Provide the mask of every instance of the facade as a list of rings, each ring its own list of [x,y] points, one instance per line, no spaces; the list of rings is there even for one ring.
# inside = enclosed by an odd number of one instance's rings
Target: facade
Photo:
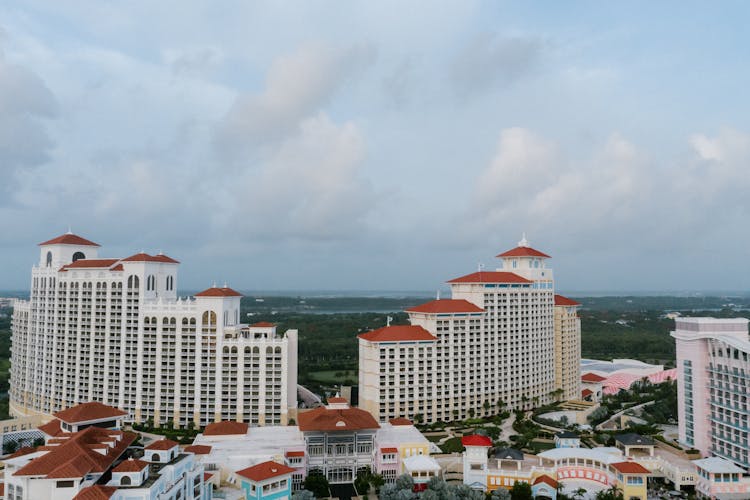
[[[745,499],[750,498],[750,478],[745,476],[745,470],[737,466],[733,462],[717,457],[704,458],[693,462],[697,469],[698,480],[695,488],[704,498],[728,500],[733,499]]]
[[[581,304],[557,293],[554,297],[554,316],[555,390],[558,391],[556,396],[563,400],[570,400],[581,399],[581,386],[579,382],[581,355],[581,325],[578,310]]]
[[[40,244],[40,260],[32,269],[30,301],[16,301],[12,322],[12,345],[10,379],[10,410],[13,415],[50,414],[85,401],[97,401],[126,410],[135,422],[200,427],[220,420],[239,420],[257,425],[286,424],[296,411],[297,353],[297,333],[295,329],[280,334],[271,323],[248,325],[240,323],[240,294],[228,287],[212,287],[188,299],[176,296],[178,262],[168,256],[141,253],[122,259],[99,258],[99,245],[70,233]]]
[[[702,318],[677,318],[675,331],[671,333],[676,341],[676,351],[678,375],[678,389],[679,441],[685,446],[699,450],[704,457],[715,456],[723,458],[746,470],[750,467],[750,446],[748,442],[750,423],[750,406],[747,401],[750,390],[750,341],[748,337],[748,320],[744,318],[728,319]]]
[[[463,419],[496,413],[499,407],[529,408],[547,403],[562,395],[580,398],[580,384],[577,360],[580,359],[580,328],[573,301],[555,306],[553,273],[546,263],[550,256],[530,247],[524,238],[516,248],[498,255],[503,265],[498,271],[479,271],[450,281],[452,299],[437,300],[408,309],[410,326],[390,326],[359,335],[359,405],[381,422],[401,416],[428,423]],[[555,330],[555,312],[557,308],[560,331],[558,336]]]
[[[418,487],[426,486],[430,478],[440,474],[440,467],[430,455],[433,446],[409,420],[400,418],[378,424],[368,412],[350,406],[343,398],[330,398],[327,406],[299,413],[299,426],[282,426],[252,427],[236,422],[223,422],[211,424],[185,450],[196,454],[206,470],[217,473],[218,479],[239,485],[247,494],[260,492],[252,489],[241,472],[264,463],[282,464],[289,471],[291,491],[300,490],[305,477],[314,470],[325,475],[331,484],[353,482],[358,472],[366,469],[382,475],[386,482],[391,482],[404,473],[411,475]]]
[[[556,482],[563,483],[566,493],[571,494],[579,488],[594,492],[616,487],[623,492],[626,500],[646,499],[648,477],[661,478],[672,483],[676,489],[697,484],[696,464],[682,454],[675,453],[665,448],[658,448],[647,438],[634,434],[618,436],[618,447],[583,448],[579,447],[557,447],[535,455],[525,454],[519,450],[507,448],[491,451],[492,442],[488,437],[478,435],[464,436],[461,441],[465,448],[463,455],[463,482],[476,490],[490,491],[500,488],[511,489],[516,482],[526,482],[533,486],[544,483],[548,486],[539,486],[539,490],[545,489],[547,493],[538,492],[539,496],[554,498],[549,495],[549,487]]]

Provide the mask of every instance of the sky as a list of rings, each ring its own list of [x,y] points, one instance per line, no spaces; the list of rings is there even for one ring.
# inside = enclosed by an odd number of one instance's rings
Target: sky
[[[244,290],[435,290],[457,276],[499,265],[493,256],[516,245],[524,232],[532,246],[551,255],[559,291],[657,291],[748,290],[750,283],[748,214],[750,201],[750,38],[746,24],[750,10],[747,2],[666,2],[346,1],[131,1],[7,1],[0,3],[0,289],[27,289],[38,243],[71,230],[102,245],[100,256],[124,257],[140,251],[163,252],[181,261],[178,288],[199,290],[216,282]]]

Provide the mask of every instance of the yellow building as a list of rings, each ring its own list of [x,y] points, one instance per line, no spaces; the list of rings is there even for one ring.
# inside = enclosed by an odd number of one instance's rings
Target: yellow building
[[[580,374],[581,346],[580,341],[581,326],[577,311],[580,303],[561,295],[555,295],[554,319],[555,387],[560,399],[564,400],[581,399]]]
[[[633,461],[627,461],[625,462],[619,462],[610,464],[611,471],[616,479],[616,485],[619,490],[622,491],[624,500],[647,500],[647,479],[651,472],[647,469],[638,463]]]

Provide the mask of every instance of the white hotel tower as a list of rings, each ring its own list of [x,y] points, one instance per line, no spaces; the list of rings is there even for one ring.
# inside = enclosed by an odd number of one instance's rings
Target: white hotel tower
[[[30,301],[17,301],[13,311],[10,383],[10,410],[13,415],[50,414],[83,402],[97,401],[128,410],[135,422],[153,421],[153,425],[202,426],[219,420],[238,420],[257,425],[286,424],[296,411],[297,355],[297,330],[278,333],[272,323],[240,324],[240,293],[226,287],[212,287],[189,298],[176,297],[178,261],[164,255],[137,254],[123,259],[99,258],[97,244],[69,233],[40,244],[40,262],[32,268]]]
[[[498,408],[528,408],[542,405],[554,399],[580,399],[580,321],[577,316],[578,303],[554,294],[553,274],[547,263],[549,256],[530,247],[524,237],[516,248],[500,254],[502,268],[496,271],[480,271],[449,281],[453,298],[434,301],[407,309],[411,325],[390,326],[359,335],[359,375],[360,407],[369,411],[380,421],[398,417],[421,415],[423,422],[448,421],[498,413]]]

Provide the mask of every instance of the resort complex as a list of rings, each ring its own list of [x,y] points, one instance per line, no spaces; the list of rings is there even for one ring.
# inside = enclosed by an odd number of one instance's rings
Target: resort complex
[[[220,420],[240,420],[256,425],[284,425],[295,415],[297,403],[297,331],[278,332],[272,323],[244,324],[240,322],[240,294],[226,286],[214,286],[190,297],[177,297],[178,261],[162,254],[137,253],[126,258],[104,258],[99,255],[99,245],[74,234],[66,234],[39,244],[39,262],[32,267],[30,300],[16,301],[12,319],[12,348],[10,382],[10,410],[13,415],[51,414],[82,402],[97,401],[126,410],[135,423],[201,427]]]

